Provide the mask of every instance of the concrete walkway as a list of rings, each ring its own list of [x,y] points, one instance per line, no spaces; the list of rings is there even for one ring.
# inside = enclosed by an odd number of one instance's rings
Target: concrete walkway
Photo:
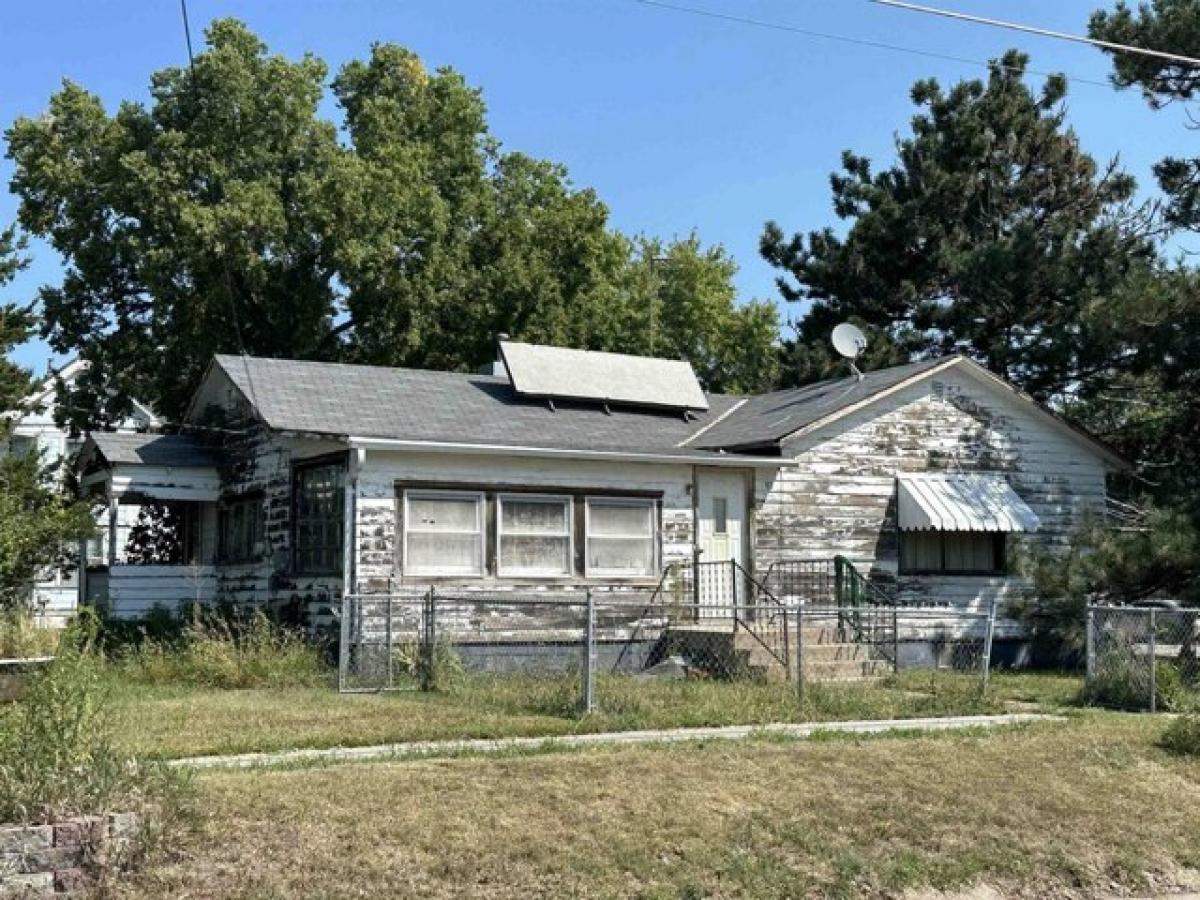
[[[716,740],[735,740],[766,736],[778,736],[803,740],[819,734],[875,734],[891,732],[937,731],[1000,727],[1039,721],[1063,721],[1059,716],[1024,713],[993,715],[793,724],[785,723],[758,725],[609,732],[542,737],[522,737],[408,742],[350,748],[300,749],[277,752],[184,758],[172,761],[171,765],[198,769],[219,768],[249,768],[311,763],[397,759],[581,748],[600,746]]]

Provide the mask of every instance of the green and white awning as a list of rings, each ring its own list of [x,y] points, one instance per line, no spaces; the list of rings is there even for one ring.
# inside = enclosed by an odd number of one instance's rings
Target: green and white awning
[[[912,474],[898,476],[898,525],[901,530],[973,531],[988,532],[1034,532],[1040,527],[1040,519],[1003,477],[998,475],[960,474]]]

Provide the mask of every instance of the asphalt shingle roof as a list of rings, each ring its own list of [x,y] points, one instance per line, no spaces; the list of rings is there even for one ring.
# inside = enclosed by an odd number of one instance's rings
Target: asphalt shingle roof
[[[163,435],[159,434],[98,432],[90,434],[89,438],[101,455],[111,464],[137,464],[184,468],[199,468],[216,467],[220,460],[212,449],[201,444],[196,438],[186,435]]]
[[[505,377],[369,366],[219,355],[215,361],[271,428],[288,431],[422,441],[711,457],[711,452],[678,446],[739,402],[739,397],[709,394],[710,409],[685,418],[683,413],[612,405],[607,413],[598,403],[555,401],[553,410],[547,401],[520,397]]]
[[[736,449],[772,444],[816,421],[871,397],[912,377],[949,361],[951,356],[868,372],[860,381],[852,377],[821,382],[803,387],[753,396],[725,418],[687,443],[688,447]]]

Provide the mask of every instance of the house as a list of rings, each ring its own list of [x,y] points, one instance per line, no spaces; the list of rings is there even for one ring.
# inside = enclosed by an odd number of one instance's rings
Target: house
[[[88,572],[89,597],[121,616],[144,615],[153,604],[220,598],[247,605],[292,606],[320,616],[346,591],[379,592],[446,582],[490,589],[524,586],[653,586],[674,561],[731,561],[767,584],[790,564],[844,556],[905,603],[987,608],[1014,595],[1024,584],[1010,569],[1011,549],[1023,542],[1062,547],[1085,511],[1104,508],[1106,475],[1126,464],[1111,449],[961,355],[748,398],[703,393],[687,363],[503,342],[494,373],[477,375],[233,356],[216,356],[191,403],[184,435],[91,435],[82,455],[82,482],[110,505],[110,558]],[[130,503],[156,510],[168,547],[121,535],[120,508]],[[731,587],[722,581],[700,601],[718,604]]]
[[[64,474],[83,444],[83,438],[75,437],[55,422],[58,385],[71,386],[87,367],[85,360],[73,359],[55,370],[51,370],[31,395],[23,400],[15,415],[15,422],[9,437],[7,452],[24,454],[35,450],[46,467],[60,466],[60,474]],[[79,581],[74,571],[48,571],[30,587],[30,606],[43,624],[60,627],[74,611],[80,596]],[[135,401],[132,413],[116,427],[123,432],[144,431],[158,427],[160,422],[151,409]],[[96,539],[87,550],[95,556],[101,553],[100,542]]]

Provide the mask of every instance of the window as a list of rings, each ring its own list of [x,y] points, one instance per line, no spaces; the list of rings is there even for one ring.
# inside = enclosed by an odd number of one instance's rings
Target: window
[[[713,497],[713,533],[719,535],[724,535],[728,534],[727,501],[726,497]]]
[[[588,498],[586,529],[586,571],[588,575],[633,576],[652,576],[657,571],[656,506],[653,500]]]
[[[524,575],[557,576],[570,575],[572,571],[572,505],[569,497],[509,494],[498,497],[498,575]]]
[[[407,491],[405,497],[404,530],[404,569],[407,574],[422,575],[482,575],[484,571],[484,497],[483,493],[455,492]]]
[[[1006,557],[1005,533],[985,532],[900,531],[900,572],[907,574],[1004,574]]]
[[[253,560],[261,553],[262,531],[262,499],[257,498],[238,500],[228,504],[219,511],[218,534],[219,559],[223,562],[244,562]]]
[[[339,462],[296,469],[294,485],[295,509],[294,535],[295,539],[294,563],[296,571],[303,574],[341,574],[343,559],[344,493],[344,465]]]

